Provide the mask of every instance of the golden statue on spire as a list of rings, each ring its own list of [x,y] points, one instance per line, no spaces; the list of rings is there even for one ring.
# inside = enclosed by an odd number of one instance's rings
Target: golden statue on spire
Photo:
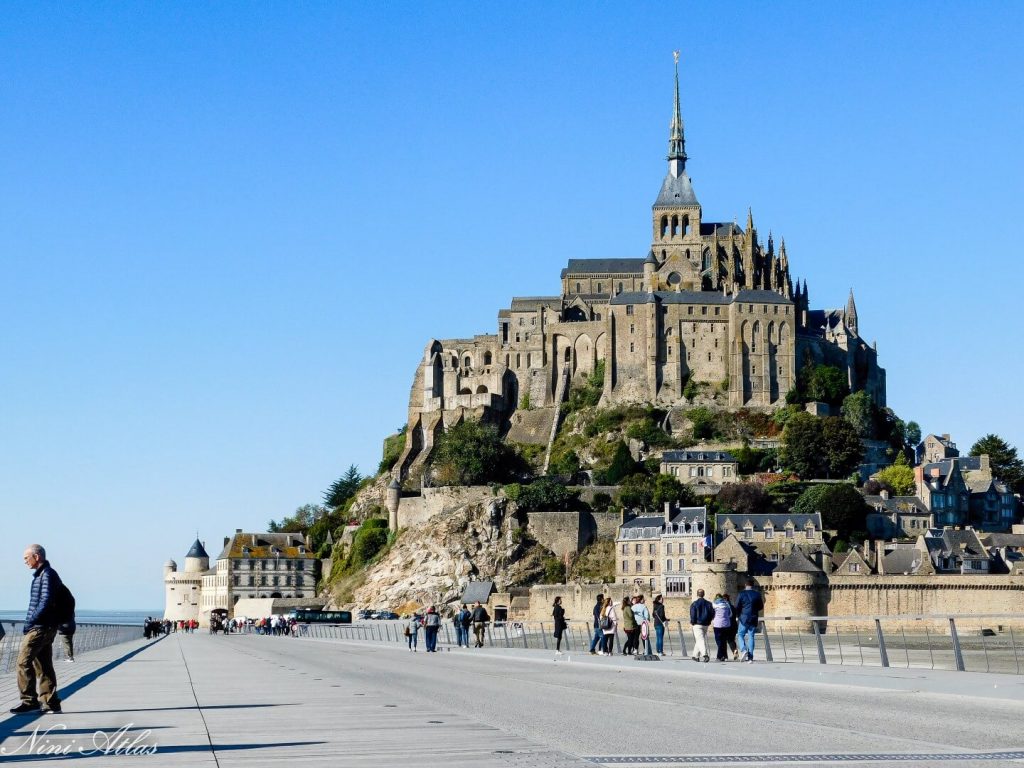
[[[674,61],[675,64],[678,64],[680,56],[680,51],[676,49],[673,53]]]

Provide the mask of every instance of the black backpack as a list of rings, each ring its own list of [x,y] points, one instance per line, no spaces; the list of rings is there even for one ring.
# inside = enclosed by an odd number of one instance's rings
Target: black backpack
[[[74,622],[75,618],[75,598],[67,586],[61,581],[55,591],[53,599],[53,616],[58,625],[68,624]]]

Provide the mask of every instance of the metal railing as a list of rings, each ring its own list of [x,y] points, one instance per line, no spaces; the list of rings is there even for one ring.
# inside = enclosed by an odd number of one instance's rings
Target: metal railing
[[[79,623],[73,636],[74,652],[76,656],[80,654],[136,639],[141,638],[143,633],[141,625],[93,624]],[[1,623],[6,634],[0,641],[0,673],[6,673],[14,670],[23,635],[23,621],[5,621]],[[59,635],[53,643],[53,653],[56,660],[65,659],[64,645]]]
[[[755,636],[755,658],[771,662],[935,669],[1016,674],[1024,674],[1024,614],[937,615],[923,615],[830,617],[818,616],[763,617],[759,622]],[[404,645],[409,642],[404,633],[406,622],[370,621],[349,625],[310,624],[297,626],[297,637],[381,642]],[[484,647],[554,650],[553,622],[505,622],[487,623],[483,638]],[[686,657],[693,647],[694,640],[690,623],[676,620],[666,623],[663,642],[664,654],[670,657]],[[589,653],[594,631],[590,622],[570,621],[563,635],[562,651],[575,653]],[[437,638],[439,648],[456,646],[456,632],[450,619],[442,623]],[[613,635],[613,651],[620,653],[626,636],[620,631]],[[709,629],[707,643],[712,659],[717,654],[713,631]],[[418,649],[424,648],[424,631],[418,631]],[[652,628],[649,641],[656,652],[656,635]],[[469,643],[476,643],[472,626],[469,631]],[[734,657],[730,646],[727,658]]]

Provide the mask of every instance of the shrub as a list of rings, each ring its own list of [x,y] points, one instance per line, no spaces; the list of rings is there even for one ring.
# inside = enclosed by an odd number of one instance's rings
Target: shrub
[[[543,559],[544,577],[544,582],[549,584],[564,583],[565,579],[565,566],[561,559],[555,556],[550,556]]]
[[[619,483],[622,479],[636,471],[636,463],[624,442],[619,441],[616,447],[614,456],[612,460],[611,464],[604,474],[604,480],[606,484],[615,485]]]
[[[859,492],[851,485],[845,483],[813,485],[803,492],[792,507],[793,514],[821,513],[824,527],[836,530],[838,538],[847,539],[853,532],[866,529],[866,516],[870,509]]]
[[[672,444],[672,438],[650,417],[644,417],[643,419],[630,425],[626,432],[627,437],[641,441],[650,446],[666,446]]]
[[[699,407],[691,410],[687,413],[687,417],[690,421],[692,425],[692,431],[694,439],[705,439],[710,438],[714,435],[715,419],[714,414],[708,409],[703,407]]]
[[[521,511],[548,511],[572,509],[578,500],[578,492],[573,491],[549,478],[540,478],[532,483],[519,486],[514,500]]]
[[[610,494],[603,492],[597,492],[594,495],[591,507],[594,512],[606,512],[610,506],[612,501]]]
[[[378,474],[390,471],[398,460],[405,447],[407,428],[405,424],[397,433],[384,439],[382,458],[378,466]]]
[[[434,477],[444,485],[481,485],[493,481],[504,481],[519,465],[518,457],[501,440],[495,427],[475,421],[463,421],[450,429],[440,437],[433,459]]]

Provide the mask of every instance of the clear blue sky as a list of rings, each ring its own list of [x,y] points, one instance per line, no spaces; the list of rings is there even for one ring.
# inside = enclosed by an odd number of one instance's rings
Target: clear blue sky
[[[3,368],[0,377],[0,609],[23,606],[29,581],[19,559],[26,542],[42,541],[86,608],[162,606],[161,565],[169,556],[181,561],[197,530],[215,555],[221,537],[237,528],[256,529],[311,501],[350,464],[375,470],[383,437],[403,423],[414,367],[428,338],[491,332],[512,295],[554,294],[567,258],[643,256],[649,244],[649,210],[664,175],[674,49],[682,49],[682,97],[691,175],[707,219],[743,221],[750,205],[759,231],[785,237],[794,273],[809,281],[812,306],[837,307],[855,287],[863,334],[877,339],[892,407],[927,431],[950,432],[963,449],[989,430],[1024,448],[1019,340],[1024,112],[1023,5],[1012,3],[595,4],[192,4],[6,4],[0,28],[0,304]]]

